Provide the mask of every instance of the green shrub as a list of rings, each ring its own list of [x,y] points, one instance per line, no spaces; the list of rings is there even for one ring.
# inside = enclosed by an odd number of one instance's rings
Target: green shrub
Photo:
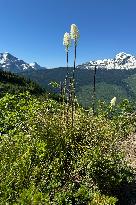
[[[133,115],[130,126],[130,120],[127,109],[118,113],[114,110],[111,117],[105,113],[110,112],[109,108],[105,108],[109,111],[99,112],[96,117],[91,114],[87,114],[85,109],[77,108],[74,121],[74,127],[71,126],[71,110],[69,110],[68,123],[66,121],[63,106],[55,101],[48,99],[41,101],[33,97],[28,92],[23,94],[13,95],[8,94],[1,98],[0,105],[0,134],[0,156],[1,160],[0,165],[0,204],[49,204],[75,204],[80,205],[84,204],[93,205],[97,204],[106,205],[110,204],[114,205],[118,199],[113,195],[116,188],[133,179],[133,172],[127,165],[123,157],[122,153],[118,150],[117,145],[118,140],[134,129],[136,120]],[[125,130],[121,131],[124,125]]]

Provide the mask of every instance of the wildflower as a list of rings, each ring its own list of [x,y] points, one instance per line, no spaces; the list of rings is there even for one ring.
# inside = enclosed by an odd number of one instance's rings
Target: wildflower
[[[111,103],[111,107],[115,106],[116,102],[116,97],[115,97],[111,100],[110,105]]]
[[[79,38],[80,37],[78,27],[74,24],[72,24],[71,27],[70,36],[71,34],[71,39],[73,39],[76,43]]]
[[[72,104],[71,102],[72,106],[72,126],[73,128],[74,118],[74,110],[76,105],[74,101],[75,101],[75,77],[76,61],[76,55],[77,41],[79,38],[79,32],[78,27],[74,24],[72,24],[71,26],[70,35],[72,40],[73,38],[74,42],[74,60],[73,75],[72,84],[72,88],[71,93],[72,91],[71,95],[72,93]]]
[[[66,48],[66,50],[67,52],[70,46],[71,42],[70,34],[66,32],[64,35],[63,42],[63,44]]]

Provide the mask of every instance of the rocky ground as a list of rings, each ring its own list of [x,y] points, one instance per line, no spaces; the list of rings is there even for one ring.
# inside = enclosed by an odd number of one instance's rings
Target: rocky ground
[[[136,169],[136,134],[132,135],[131,135],[126,138],[121,144],[121,147],[125,153],[126,159],[128,163],[132,168]]]
[[[120,148],[124,151],[126,160],[130,166],[134,169],[134,173],[136,173],[136,138],[136,134],[134,134],[129,136],[125,139],[125,140],[121,142]],[[133,182],[126,185],[120,190],[121,197],[122,199],[120,205],[136,205],[136,174],[135,175],[135,180]]]

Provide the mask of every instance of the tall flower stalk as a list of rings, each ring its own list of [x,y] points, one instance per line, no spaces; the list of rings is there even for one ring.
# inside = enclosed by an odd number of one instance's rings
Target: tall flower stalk
[[[68,116],[68,109],[70,104],[71,106],[71,112],[72,124],[72,128],[74,124],[74,116],[75,100],[75,77],[76,61],[76,55],[77,45],[79,37],[79,32],[78,27],[74,24],[72,24],[71,27],[70,34],[66,32],[64,35],[63,42],[64,47],[65,45],[66,54],[67,70],[66,78],[65,81],[64,85],[65,87],[66,93],[65,93],[67,97],[67,115],[65,116]],[[69,72],[68,67],[69,67],[68,63],[69,59],[69,48],[71,44],[71,38],[74,42],[74,65],[72,75],[72,77],[69,76],[69,78],[68,78]]]
[[[66,32],[64,35],[63,42],[64,47],[65,45],[66,57],[67,71],[65,80],[64,84],[64,88],[66,97],[66,103],[67,101],[66,106],[67,106],[66,109],[66,111],[64,107],[65,112],[64,110],[65,114],[66,112],[66,122],[68,125],[68,111],[69,107],[68,103],[69,99],[69,94],[68,83],[69,85],[68,79],[69,71],[68,67],[69,69],[69,63],[68,65],[69,61],[69,48],[71,44],[71,39],[70,34]]]
[[[73,70],[72,83],[72,87],[71,85],[72,89],[72,126],[73,128],[74,118],[74,111],[75,103],[74,105],[75,101],[75,73],[76,65],[76,61],[77,51],[76,53],[77,49],[77,46],[78,40],[80,36],[79,37],[79,32],[78,27],[74,24],[71,25],[70,35],[72,40],[74,40],[74,66]]]

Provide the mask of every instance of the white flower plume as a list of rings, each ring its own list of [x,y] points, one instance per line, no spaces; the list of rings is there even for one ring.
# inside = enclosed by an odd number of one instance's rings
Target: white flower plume
[[[63,44],[66,48],[66,50],[67,52],[71,44],[71,39],[70,34],[66,32],[64,35],[63,42]]]
[[[72,24],[71,27],[70,36],[71,34],[71,39],[74,39],[74,41],[77,41],[79,38],[80,37],[78,27],[74,24]]]
[[[110,101],[111,106],[115,106],[116,102],[116,97],[114,97],[111,101],[111,103]]]

